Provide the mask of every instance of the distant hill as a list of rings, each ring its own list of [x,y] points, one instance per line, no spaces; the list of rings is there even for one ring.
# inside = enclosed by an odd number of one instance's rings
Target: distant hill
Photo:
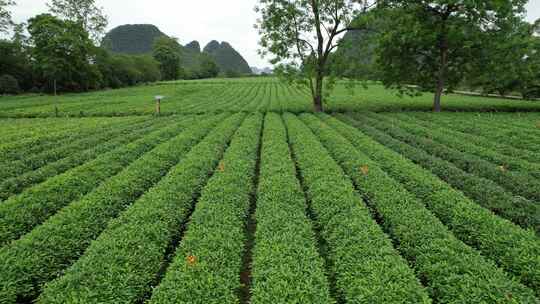
[[[221,44],[217,41],[213,40],[205,47],[203,51],[207,53],[213,57],[220,68],[222,72],[226,73],[229,71],[235,72],[241,74],[251,74],[252,72],[250,67],[246,60],[227,42],[222,42]]]
[[[133,25],[125,25],[119,26],[110,31],[104,38],[102,43],[103,47],[110,51],[115,53],[132,54],[144,54],[151,53],[153,44],[155,39],[162,36],[167,36],[159,30],[156,26],[148,24],[135,24]]]
[[[182,64],[185,70],[196,71],[200,66],[202,52],[209,54],[216,62],[222,73],[251,74],[252,72],[247,62],[229,43],[225,42],[220,43],[214,39],[202,50],[198,41],[192,41],[183,47]],[[137,24],[133,25],[125,25],[119,26],[110,31],[105,37],[102,42],[102,46],[106,49],[115,53],[130,54],[147,54],[151,53],[153,44],[156,38],[167,35],[160,31],[156,26],[148,24]]]
[[[375,53],[376,43],[374,39],[375,35],[374,32],[366,31],[348,31],[339,43],[339,47],[336,52],[334,59],[335,67],[339,75],[347,77],[354,77],[366,79],[370,79],[374,78],[376,72],[373,66],[375,62]]]
[[[182,57],[182,66],[187,69],[193,70],[198,68],[200,63],[200,59],[201,49],[200,45],[198,41],[193,41],[188,44],[184,46]]]

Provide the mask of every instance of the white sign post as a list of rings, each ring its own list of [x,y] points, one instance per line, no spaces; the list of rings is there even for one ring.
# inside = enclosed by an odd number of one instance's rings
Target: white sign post
[[[164,99],[164,96],[163,96],[157,95],[159,96],[155,96],[156,104],[156,114],[159,115],[161,114],[161,100]]]

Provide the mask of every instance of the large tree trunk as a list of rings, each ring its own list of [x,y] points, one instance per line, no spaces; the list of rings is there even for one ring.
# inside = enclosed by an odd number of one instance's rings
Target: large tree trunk
[[[440,58],[438,75],[437,84],[434,100],[433,111],[436,112],[441,112],[441,99],[446,83],[447,72],[448,60],[448,50],[449,48],[448,43],[448,39],[446,35],[445,29],[445,25],[443,25],[443,33],[440,39],[439,45],[440,53]]]
[[[314,111],[317,112],[324,112],[324,109],[322,100],[322,96],[315,96],[313,97],[314,107]]]
[[[436,112],[441,112],[442,107],[441,106],[441,99],[444,89],[444,79],[439,74],[439,78],[435,94],[434,98],[433,111]]]
[[[318,74],[315,81],[315,93],[313,97],[314,109],[315,112],[324,112],[323,99],[323,84],[324,78],[322,74],[323,73],[318,73]]]

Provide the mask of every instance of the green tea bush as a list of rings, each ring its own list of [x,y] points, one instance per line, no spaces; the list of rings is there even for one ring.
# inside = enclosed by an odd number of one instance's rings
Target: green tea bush
[[[502,219],[474,202],[459,191],[454,189],[429,171],[415,164],[401,155],[383,146],[353,127],[326,115],[320,115],[323,120],[351,142],[356,148],[378,163],[385,172],[405,186],[409,192],[414,193],[424,204],[433,213],[448,227],[455,236],[465,243],[477,249],[484,255],[494,261],[508,272],[514,275],[524,284],[535,290],[540,290],[540,242],[533,232],[524,230],[507,220]],[[351,119],[344,115],[336,116],[348,123]]]
[[[293,152],[318,226],[321,232],[321,237],[328,245],[327,257],[330,262],[332,275],[335,285],[338,301],[356,303],[431,303],[427,291],[422,286],[407,263],[394,248],[390,239],[372,217],[370,210],[355,191],[353,185],[336,162],[330,157],[325,149],[308,128],[292,114],[285,114],[284,119],[286,123]]]
[[[409,260],[414,267],[416,273],[428,289],[433,300],[439,303],[488,303],[494,300],[503,303],[538,303],[534,292],[518,282],[499,268],[491,261],[486,259],[478,252],[457,239],[425,206],[421,201],[409,192],[398,182],[387,175],[377,163],[367,157],[333,129],[312,115],[301,115],[302,120],[307,124],[350,177],[381,219],[382,225],[391,235],[399,249],[400,253]],[[357,168],[369,168],[361,171]]]
[[[180,232],[179,227],[186,224],[190,212],[194,204],[194,198],[209,178],[209,174],[216,166],[233,134],[243,120],[243,115],[237,115],[224,121],[203,140],[192,148],[170,172],[157,185],[153,187],[117,218],[112,221],[104,232],[92,243],[83,256],[58,279],[47,284],[39,300],[40,303],[65,303],[75,301],[82,301],[89,303],[115,302],[132,303],[142,302],[151,292],[152,284],[157,280],[159,273],[166,263],[168,248]],[[123,263],[118,263],[118,259],[122,259]]]
[[[262,304],[278,302],[283,303],[333,303],[330,294],[330,284],[325,273],[325,264],[317,249],[317,242],[311,222],[306,213],[307,206],[305,197],[300,184],[296,176],[296,169],[289,150],[286,131],[281,118],[278,114],[269,113],[266,117],[262,145],[256,214],[256,220],[255,245],[253,249],[253,263],[251,267],[252,280],[251,297],[250,302],[256,304]]]

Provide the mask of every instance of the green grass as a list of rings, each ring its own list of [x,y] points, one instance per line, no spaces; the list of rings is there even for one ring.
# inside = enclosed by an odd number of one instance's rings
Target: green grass
[[[199,81],[183,81],[154,84],[132,88],[76,94],[68,94],[56,97],[52,96],[28,95],[9,97],[0,97],[0,117],[51,117],[56,115],[56,108],[59,116],[119,116],[151,114],[155,112],[155,95],[162,95],[166,97],[162,103],[162,114],[211,113],[245,111],[249,112],[258,111],[291,112],[298,113],[312,110],[310,98],[306,88],[290,87],[274,78],[242,78],[240,79],[219,79]],[[340,82],[327,100],[327,108],[334,112],[359,111],[375,111],[379,112],[396,111],[427,111],[431,109],[433,94],[427,94],[417,97],[398,97],[395,91],[385,89],[381,84],[373,83],[366,89],[359,85],[351,88]],[[455,111],[540,111],[540,101],[528,101],[468,96],[453,94],[444,97],[443,106],[446,110]]]

